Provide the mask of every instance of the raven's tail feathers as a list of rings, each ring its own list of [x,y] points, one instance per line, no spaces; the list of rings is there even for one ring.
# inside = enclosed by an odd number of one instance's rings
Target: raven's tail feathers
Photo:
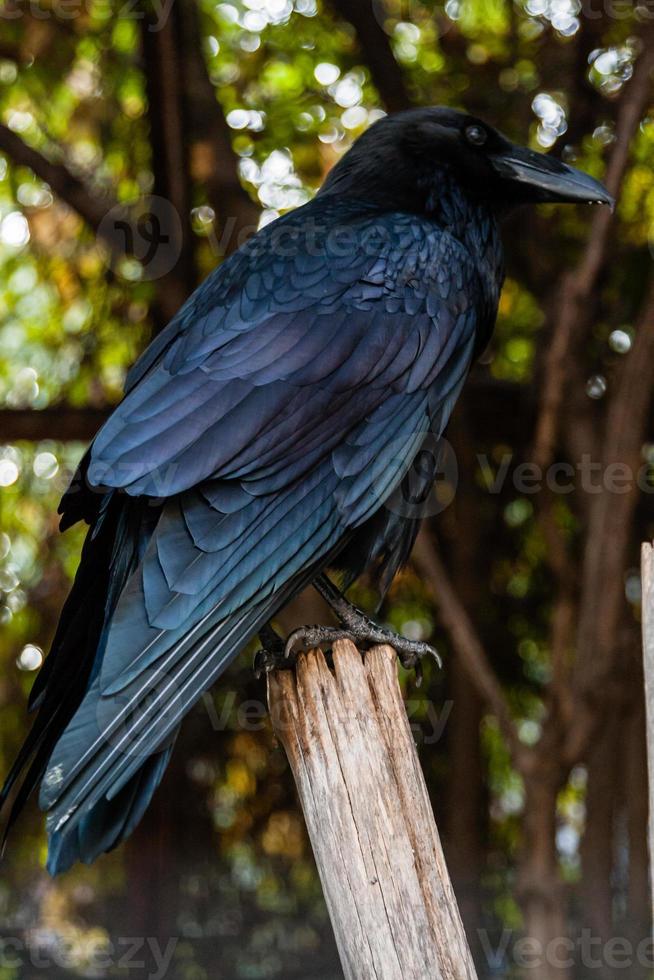
[[[128,687],[108,695],[102,693],[99,680],[92,684],[77,714],[58,743],[43,780],[40,798],[41,806],[48,811],[47,824],[50,842],[48,868],[53,873],[66,869],[75,860],[89,861],[127,836],[139,820],[164,771],[179,724],[191,706],[218,677],[235,655],[276,611],[284,599],[276,592],[226,620],[216,613],[190,647],[181,639],[157,667],[136,678]]]
[[[172,742],[167,748],[148,757],[113,799],[100,798],[74,827],[53,831],[49,834],[47,869],[52,876],[67,870],[78,860],[89,864],[103,853],[113,849],[130,835],[142,817],[167,767],[173,747]]]
[[[138,501],[132,501],[111,492],[98,505],[96,518],[86,537],[77,574],[63,609],[50,652],[34,683],[29,700],[30,710],[38,709],[33,725],[0,791],[0,809],[4,806],[16,785],[20,783],[5,825],[2,842],[3,849],[10,830],[23,807],[45,772],[50,755],[66,727],[82,702],[89,684],[100,666],[108,626],[119,596],[135,566],[158,517],[156,508],[147,509]],[[134,801],[133,808],[143,812],[154,786],[143,804]],[[121,833],[115,812],[109,815],[117,831]]]
[[[234,657],[275,613],[312,580],[321,567],[319,562],[299,571],[295,576],[245,603],[239,610],[225,616],[220,603],[204,618],[201,631],[184,632],[153,667],[134,677],[126,686],[111,692],[102,689],[101,677],[95,677],[76,715],[57,744],[41,786],[40,803],[48,812],[47,823],[50,843],[48,867],[53,873],[67,868],[76,858],[86,862],[127,837],[142,815],[164,771],[181,720],[205,690],[210,687]]]

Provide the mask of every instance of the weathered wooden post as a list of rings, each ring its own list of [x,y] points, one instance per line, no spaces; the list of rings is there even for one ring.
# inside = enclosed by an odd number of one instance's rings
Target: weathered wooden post
[[[268,675],[268,699],[274,730],[285,748],[297,785],[346,980],[471,980],[476,974],[442,852],[440,840],[398,684],[395,652],[383,645],[366,652],[365,661],[352,643],[346,640],[334,643],[334,674],[319,650],[300,655],[295,671],[274,671]]]
[[[642,602],[642,621],[647,733],[648,761],[649,809],[649,842],[651,895],[654,896],[654,548],[650,543],[643,543],[641,554]]]

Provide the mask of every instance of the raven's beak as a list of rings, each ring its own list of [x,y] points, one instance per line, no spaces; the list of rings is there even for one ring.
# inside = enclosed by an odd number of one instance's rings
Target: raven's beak
[[[615,201],[602,184],[585,173],[563,163],[556,158],[517,146],[511,146],[506,150],[490,156],[491,163],[499,176],[503,179],[522,186],[524,193],[524,199],[532,201],[598,203],[610,205],[613,210]]]

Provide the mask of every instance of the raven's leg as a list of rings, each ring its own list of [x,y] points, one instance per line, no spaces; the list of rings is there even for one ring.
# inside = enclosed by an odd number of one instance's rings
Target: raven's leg
[[[284,653],[285,646],[284,641],[274,629],[269,622],[259,632],[259,639],[261,643],[261,648],[255,652],[253,666],[255,675],[258,679],[266,671],[289,665]]]
[[[286,641],[285,653],[288,657],[298,646],[304,649],[309,649],[329,643],[342,638],[350,639],[359,646],[367,647],[378,644],[388,644],[395,649],[403,666],[416,669],[416,674],[420,677],[420,661],[423,656],[428,655],[434,656],[440,666],[442,661],[435,649],[425,642],[410,640],[373,622],[359,609],[348,601],[325,575],[320,575],[313,581],[313,585],[330,606],[342,625],[342,629],[319,626],[302,627],[293,631]]]

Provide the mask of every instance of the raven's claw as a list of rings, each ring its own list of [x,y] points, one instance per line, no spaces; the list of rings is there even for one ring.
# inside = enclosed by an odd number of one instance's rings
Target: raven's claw
[[[304,626],[296,629],[290,634],[286,642],[284,653],[285,657],[294,661],[298,653],[319,647],[330,648],[337,639],[350,639],[357,644],[357,638],[351,630],[325,626]]]
[[[426,642],[410,640],[377,624],[346,599],[326,576],[321,575],[313,582],[316,588],[328,603],[340,621],[341,627],[308,626],[296,629],[287,640],[284,650],[286,658],[298,653],[298,648],[305,650],[315,647],[331,646],[336,639],[351,639],[359,649],[367,650],[370,646],[385,644],[394,648],[402,665],[407,669],[415,668],[417,685],[422,681],[421,658],[428,655],[434,657],[440,668],[443,664],[437,651]]]

